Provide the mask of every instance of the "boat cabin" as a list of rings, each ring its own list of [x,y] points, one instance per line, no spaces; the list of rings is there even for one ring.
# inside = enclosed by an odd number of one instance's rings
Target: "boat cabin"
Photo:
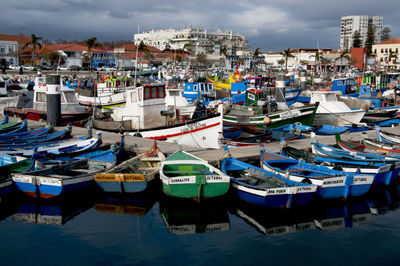
[[[354,78],[341,78],[339,79],[334,79],[332,83],[332,87],[331,90],[334,91],[339,91],[343,94],[342,95],[355,93],[357,92],[356,81]]]
[[[215,99],[215,94],[212,83],[193,83],[187,82],[189,83],[185,83],[183,94],[186,98],[189,103],[192,103],[196,101],[199,102],[203,102],[210,101]]]
[[[66,86],[60,83],[61,93],[60,98],[61,96],[61,112],[68,111],[84,111],[85,107],[81,106],[76,98],[75,91]],[[34,92],[33,99],[33,109],[44,111],[46,111],[47,106],[46,103],[46,93],[47,89],[46,82],[46,77],[35,77],[35,85],[33,88]]]
[[[166,85],[161,83],[155,83],[151,84],[146,84],[142,86],[126,90],[126,103],[125,105],[114,108],[113,113],[113,117],[115,121],[122,121],[131,120],[133,128],[141,129],[161,126],[165,124],[165,118],[160,115],[161,111],[166,111],[165,103],[166,91]]]

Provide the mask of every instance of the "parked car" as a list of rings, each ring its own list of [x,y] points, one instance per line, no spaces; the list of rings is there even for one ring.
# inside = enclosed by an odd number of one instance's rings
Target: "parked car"
[[[82,68],[79,66],[76,65],[72,65],[68,67],[68,70],[71,71],[80,71]]]
[[[20,66],[11,64],[12,65],[7,66],[10,68],[8,69],[15,70],[19,70],[20,68]]]
[[[122,67],[122,70],[125,71],[134,71],[135,69],[135,67],[131,66],[126,66]]]
[[[56,68],[60,71],[67,71],[68,69],[68,67],[66,66],[59,66]]]
[[[37,66],[37,70],[50,70],[52,69],[48,66],[41,65]]]
[[[32,70],[35,68],[32,66],[24,65],[23,68],[25,70]]]

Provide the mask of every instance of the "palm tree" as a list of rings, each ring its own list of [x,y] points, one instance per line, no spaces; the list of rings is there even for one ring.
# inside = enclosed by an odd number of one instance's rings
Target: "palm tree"
[[[256,48],[256,49],[253,55],[255,56],[253,57],[257,57],[261,54],[260,49],[261,48]]]
[[[323,57],[321,52],[318,50],[317,50],[315,55],[314,58],[315,56],[314,67],[314,76],[315,76],[317,68],[317,61],[320,62],[325,59],[323,58],[325,57]]]
[[[85,41],[85,43],[88,47],[89,66],[89,70],[93,69],[92,68],[92,61],[91,63],[92,55],[92,49],[97,46],[99,46],[99,43],[97,43],[97,39],[96,37],[92,37]]]
[[[23,49],[28,48],[26,47],[32,46],[32,58],[33,66],[36,67],[36,48],[42,49],[42,44],[38,41],[44,39],[41,37],[39,37],[34,34],[32,34],[31,37],[31,41],[26,43],[23,47]]]
[[[342,65],[343,59],[347,59],[345,60],[350,61],[351,59],[349,55],[348,51],[345,50],[341,52],[339,56],[339,57],[336,58],[335,61],[340,60],[340,72],[342,72]]]
[[[282,52],[279,53],[284,56],[285,60],[285,66],[287,72],[287,68],[288,58],[294,58],[295,56],[290,52],[291,50],[292,49],[288,48],[286,49]]]

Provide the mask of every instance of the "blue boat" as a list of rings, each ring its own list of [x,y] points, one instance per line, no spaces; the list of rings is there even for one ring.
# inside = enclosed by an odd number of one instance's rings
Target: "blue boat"
[[[366,194],[369,190],[375,176],[371,175],[346,173],[341,171],[333,170],[323,166],[309,164],[303,161],[299,161],[291,158],[261,149],[260,152],[260,157],[262,168],[273,173],[297,182],[309,183],[318,186],[318,194],[323,198],[329,199],[332,198],[340,198],[345,199],[350,196],[354,197]]]
[[[37,136],[41,136],[49,133],[54,129],[50,126],[47,126],[45,127],[33,130],[20,132],[16,133],[8,133],[0,134],[0,142],[3,140],[15,139],[20,138],[30,137]]]
[[[242,131],[240,127],[223,127],[223,137],[227,139],[234,139],[239,138],[242,133]]]
[[[312,152],[319,155],[338,159],[342,159],[360,161],[377,162],[386,163],[400,161],[399,158],[385,156],[383,155],[366,153],[358,152],[352,152],[332,147],[332,146],[322,144],[317,142],[314,139],[311,144]]]
[[[46,199],[58,197],[67,192],[75,191],[84,188],[88,187],[93,183],[94,177],[97,174],[115,166],[118,158],[117,154],[120,149],[110,149],[108,153],[104,153],[100,155],[64,164],[58,165],[52,167],[20,174],[13,174],[12,178],[17,189],[30,196],[36,198]]]
[[[4,139],[0,140],[0,149],[4,148],[8,148],[13,144],[22,144],[20,143],[29,144],[42,143],[50,141],[60,140],[65,138],[70,137],[71,127],[67,129],[61,130],[56,132],[38,136],[34,135],[33,136],[27,135],[23,137],[19,137]]]
[[[365,174],[369,174],[374,175],[373,186],[389,185],[398,179],[400,171],[400,162],[395,162],[391,164],[382,163],[376,162],[374,163],[366,161],[360,160],[361,161],[353,160],[339,159],[316,155],[305,150],[299,150],[295,148],[288,146],[284,146],[281,150],[282,155],[299,160],[303,160],[308,163],[318,164],[322,165],[331,169],[342,171],[348,173]]]
[[[203,103],[215,100],[215,91],[214,91],[212,83],[208,83],[198,82],[196,83],[189,82],[185,83],[183,95],[187,100],[190,104],[191,104],[197,101],[199,103]]]
[[[292,181],[267,171],[241,161],[231,157],[228,157],[223,160],[221,168],[223,172],[231,177],[231,183],[239,199],[243,200],[256,205],[268,207],[290,208],[292,204],[297,205],[303,205],[310,201],[316,193],[317,187],[313,185]]]

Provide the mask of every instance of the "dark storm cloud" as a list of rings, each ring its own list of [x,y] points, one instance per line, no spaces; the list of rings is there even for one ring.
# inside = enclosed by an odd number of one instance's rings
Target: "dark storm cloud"
[[[400,37],[400,31],[398,23],[398,12],[400,5],[397,0],[370,1],[352,0],[321,1],[313,0],[282,0],[278,1],[258,0],[239,1],[235,2],[224,0],[205,0],[201,1],[185,0],[168,1],[164,0],[61,0],[2,0],[2,16],[0,20],[0,33],[30,35],[31,33],[53,40],[60,38],[67,39],[85,39],[95,36],[101,40],[132,39],[140,24],[140,31],[168,28],[182,28],[186,26],[201,27],[209,30],[218,29],[231,29],[235,32],[245,35],[253,49],[259,47],[265,50],[280,50],[290,47],[311,47],[338,48],[339,44],[340,22],[340,17],[346,15],[374,15],[383,16],[383,24],[391,28],[393,37]]]

